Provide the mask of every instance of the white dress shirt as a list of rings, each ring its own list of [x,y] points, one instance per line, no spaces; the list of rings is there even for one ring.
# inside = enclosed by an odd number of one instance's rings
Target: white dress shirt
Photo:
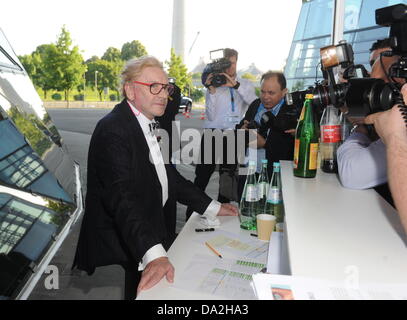
[[[168,180],[164,162],[158,141],[155,135],[150,130],[149,124],[154,123],[156,120],[150,120],[142,113],[137,109],[128,101],[129,104],[141,127],[150,151],[150,160],[154,164],[162,189],[162,196],[163,202],[162,204],[163,208],[168,198]],[[167,253],[161,244],[157,244],[148,250],[143,257],[141,265],[138,270],[143,270],[148,263],[160,257],[167,257]],[[212,200],[204,213],[208,220],[214,220],[220,209],[221,205],[218,201]]]
[[[337,160],[339,177],[343,186],[347,188],[356,189],[366,189],[378,186],[387,182],[387,169],[386,148],[381,139],[373,142],[364,134],[357,132],[353,132],[337,150]]]
[[[207,120],[205,121],[204,128],[227,129],[234,129],[236,124],[240,122],[248,108],[248,107],[254,100],[258,98],[255,93],[255,88],[250,80],[238,78],[236,79],[240,84],[239,89],[233,89],[234,109],[232,105],[232,96],[229,87],[220,87],[216,88],[216,92],[212,95],[207,89],[206,96],[206,114]]]

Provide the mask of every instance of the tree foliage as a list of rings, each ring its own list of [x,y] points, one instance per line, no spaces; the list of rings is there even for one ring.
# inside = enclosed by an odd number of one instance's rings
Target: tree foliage
[[[171,48],[171,53],[170,62],[166,61],[166,63],[168,67],[168,76],[174,78],[177,85],[180,87],[181,91],[185,94],[188,88],[192,87],[192,80],[191,76],[188,72],[187,68],[183,62],[181,56],[176,55],[174,50],[172,49]]]
[[[108,61],[118,61],[122,60],[121,57],[121,51],[118,49],[113,47],[109,47],[105,52],[102,57],[101,59]]]
[[[99,98],[102,99],[102,95],[104,88],[109,88],[117,91],[118,83],[118,73],[120,72],[120,68],[117,61],[108,61],[101,59],[95,60],[90,60],[86,63],[88,72],[86,74],[86,79],[88,86],[90,86],[99,93]],[[96,85],[96,80],[97,82],[97,88]]]
[[[84,89],[84,78],[85,76],[86,86],[89,86],[98,92],[101,99],[104,88],[109,88],[115,91],[119,97],[118,82],[125,61],[135,57],[140,57],[147,54],[147,50],[141,42],[136,40],[123,44],[122,49],[111,47],[107,48],[101,58],[94,56],[84,62],[78,46],[74,46],[70,34],[67,29],[63,26],[56,42],[49,44],[43,44],[37,47],[35,51],[30,55],[19,56],[20,60],[36,88],[41,88],[44,93],[44,98],[47,99],[47,94],[50,90],[63,91],[67,100],[71,90],[76,89],[80,92]],[[95,88],[95,73],[97,70],[97,88]]]
[[[141,57],[145,55],[147,55],[147,51],[145,47],[141,43],[141,42],[137,40],[133,40],[133,41],[123,44],[121,51],[121,56],[122,60],[126,61],[130,59],[135,58]]]
[[[81,82],[83,75],[86,70],[86,66],[83,62],[83,58],[79,51],[78,47],[72,45],[72,41],[69,33],[64,26],[61,31],[56,44],[51,44],[48,48],[45,53],[46,64],[44,64],[44,70],[51,78],[53,85],[53,89],[65,92],[65,100],[68,102],[69,92]]]

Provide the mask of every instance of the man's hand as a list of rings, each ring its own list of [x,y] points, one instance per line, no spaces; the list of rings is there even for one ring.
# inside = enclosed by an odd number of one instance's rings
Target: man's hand
[[[237,207],[233,205],[228,203],[223,203],[225,204],[221,204],[221,207],[217,215],[218,216],[237,216],[239,212]]]
[[[151,288],[155,285],[165,276],[168,282],[172,283],[174,280],[174,268],[167,257],[161,257],[149,262],[142,273],[142,276],[137,289],[137,294],[142,290],[146,290]]]
[[[220,73],[225,76],[227,81],[226,84],[222,85],[225,87],[230,87],[232,88],[236,86],[237,82],[236,80],[231,78],[227,73]]]
[[[248,130],[248,126],[249,122],[248,120],[244,120],[243,123],[243,124],[240,129]]]
[[[211,84],[213,78],[213,74],[211,72],[207,77],[206,82],[205,80],[205,85],[209,91],[211,95],[216,93],[216,88],[213,86]]]
[[[385,144],[388,144],[392,138],[406,140],[407,138],[407,133],[405,124],[401,113],[397,105],[392,107],[392,109],[382,112],[375,113],[370,115],[365,118],[365,123],[374,125],[377,133],[382,139]]]
[[[377,133],[382,139],[385,144],[388,144],[392,138],[406,140],[407,135],[406,128],[402,115],[399,110],[398,106],[393,106],[392,109],[388,110],[384,112],[375,113],[370,115],[365,118],[365,123],[374,125]],[[401,91],[403,98],[405,104],[407,104],[407,84],[404,84]]]
[[[296,129],[287,129],[289,130],[285,130],[284,133],[288,133],[295,137],[296,131]]]

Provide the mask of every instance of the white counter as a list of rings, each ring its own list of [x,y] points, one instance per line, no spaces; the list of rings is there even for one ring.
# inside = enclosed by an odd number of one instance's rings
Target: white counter
[[[291,161],[281,161],[283,194],[285,209],[285,228],[291,271],[293,275],[349,282],[353,284],[357,281],[361,283],[381,282],[392,283],[407,282],[407,249],[405,244],[406,238],[397,213],[387,202],[373,190],[353,190],[342,188],[335,174],[326,174],[319,170],[316,178],[294,178]],[[175,282],[180,281],[180,274],[188,265],[195,254],[208,254],[208,249],[204,244],[192,240],[196,235],[195,228],[200,227],[198,214],[194,213],[182,230],[168,252],[168,256],[175,269]],[[147,300],[158,299],[165,300],[192,299],[203,300],[224,298],[202,293],[194,292],[172,287],[164,278],[160,283],[151,289],[143,292],[138,296],[137,300]],[[239,229],[239,221],[237,217],[219,217],[222,224],[221,229],[237,234],[243,234],[250,238],[250,231]]]
[[[169,250],[168,255],[170,261],[173,265],[175,269],[175,274],[174,283],[180,280],[180,275],[187,267],[195,254],[214,254],[202,243],[192,241],[197,234],[194,228],[205,228],[199,222],[199,215],[195,212],[185,225]],[[155,299],[164,300],[192,300],[227,299],[224,297],[216,296],[203,293],[199,293],[185,290],[173,287],[168,283],[166,279],[164,279],[154,287],[149,290],[141,292],[136,300],[151,300]],[[250,238],[250,231],[240,229],[238,217],[219,217],[221,224],[220,229],[226,231],[236,234],[243,234]],[[232,256],[222,252],[223,258],[232,258]]]
[[[286,228],[291,271],[293,275],[321,278],[342,281],[359,278],[361,283],[372,282],[387,282],[392,283],[407,282],[407,257],[406,238],[397,213],[385,200],[372,189],[368,190],[352,190],[343,188],[335,174],[327,174],[319,170],[316,178],[298,178],[293,176],[292,161],[281,161],[282,173],[282,185],[286,216]]]

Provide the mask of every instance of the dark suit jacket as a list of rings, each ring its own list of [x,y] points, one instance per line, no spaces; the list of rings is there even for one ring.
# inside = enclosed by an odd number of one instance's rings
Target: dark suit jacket
[[[169,140],[169,146],[168,144],[169,150],[168,152],[170,161],[172,153],[178,151],[179,147],[172,151],[173,142],[172,142],[173,134],[175,140],[174,145],[179,146],[180,144],[180,138],[178,132],[172,132],[172,125],[175,120],[176,115],[179,113],[179,108],[181,101],[181,92],[180,88],[176,85],[174,85],[174,91],[171,97],[168,101],[165,111],[163,115],[159,117],[154,117],[160,124],[160,128],[166,130],[168,134]]]
[[[98,123],[92,136],[88,156],[87,191],[84,215],[75,258],[73,266],[92,274],[97,266],[119,264],[125,267],[135,265],[140,261],[148,249],[159,243],[163,244],[165,249],[169,247],[175,236],[175,215],[163,215],[161,186],[154,166],[149,159],[149,149],[141,128],[128,103],[124,100],[102,119]],[[168,180],[168,203],[175,199],[184,204],[190,206],[196,211],[202,214],[212,200],[207,195],[181,176],[171,164],[165,164]]]
[[[276,117],[269,112],[270,120],[268,125],[260,127],[259,133],[266,137],[266,156],[269,166],[268,171],[271,175],[273,166],[272,167],[273,162],[277,162],[280,160],[293,160],[294,142],[294,137],[290,134],[284,133],[285,130],[292,129],[296,127],[298,115],[296,110],[293,106],[289,106],[284,103]],[[260,99],[257,99],[251,103],[242,121],[245,120],[249,121],[254,120],[258,109],[261,103]],[[270,134],[266,134],[269,128],[271,128]]]

